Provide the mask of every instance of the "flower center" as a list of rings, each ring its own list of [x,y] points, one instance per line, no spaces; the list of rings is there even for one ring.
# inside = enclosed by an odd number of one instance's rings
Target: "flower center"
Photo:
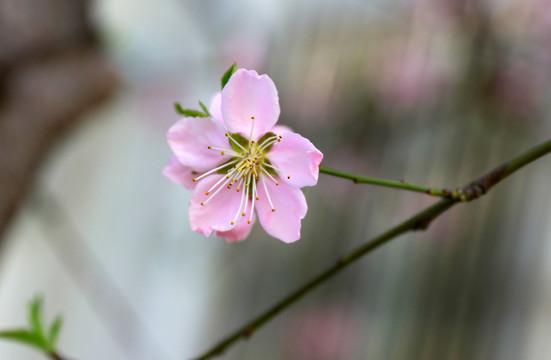
[[[277,180],[282,170],[272,165],[266,155],[274,144],[281,141],[282,136],[269,132],[257,141],[252,140],[255,118],[251,117],[252,122],[250,135],[248,140],[239,134],[224,133],[229,140],[230,149],[225,149],[209,146],[208,149],[219,151],[221,155],[232,155],[231,159],[222,165],[211,170],[194,179],[196,181],[212,173],[226,174],[205,193],[209,198],[200,205],[205,206],[224,188],[241,193],[240,204],[230,225],[235,225],[240,215],[246,216],[250,200],[250,211],[247,223],[251,225],[255,202],[261,200],[258,194],[258,186],[262,186],[273,213],[276,211],[269,193],[266,181],[273,181],[277,186],[281,183]],[[290,174],[286,177],[290,180]]]

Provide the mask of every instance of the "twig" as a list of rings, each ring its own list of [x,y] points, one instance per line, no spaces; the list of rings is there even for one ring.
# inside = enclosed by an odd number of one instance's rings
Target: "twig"
[[[48,354],[51,359],[54,360],[69,360],[65,358],[60,355],[56,352],[52,352]]]
[[[452,198],[452,191],[443,189],[437,189],[419,185],[408,183],[404,181],[395,181],[359,175],[320,166],[320,173],[351,180],[355,183],[359,184],[362,183],[405,190],[423,193],[435,196],[447,198]]]
[[[233,333],[202,355],[196,360],[205,360],[221,354],[240,339],[249,337],[258,329],[277,315],[296,302],[305,295],[341,271],[360,258],[400,235],[415,230],[425,230],[433,220],[460,201],[471,201],[479,197],[487,192],[498,183],[523,167],[541,157],[551,152],[551,139],[541,144],[532,148],[524,153],[489,172],[462,188],[455,190],[459,197],[443,199],[396,226],[360,246],[341,258],[333,265],[312,280],[305,284],[272,307]],[[336,171],[323,168],[319,170],[326,173]]]

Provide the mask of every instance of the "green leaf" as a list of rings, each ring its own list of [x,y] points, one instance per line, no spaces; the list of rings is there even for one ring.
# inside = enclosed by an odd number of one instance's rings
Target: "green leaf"
[[[43,322],[42,310],[43,298],[40,296],[35,296],[29,304],[29,322],[31,326],[31,330],[35,333],[42,338],[44,333],[43,328],[42,320]]]
[[[184,109],[179,103],[175,103],[175,108],[177,112],[178,113],[185,116],[192,117],[207,117],[209,116],[199,111],[195,110],[188,109]]]
[[[242,146],[240,147],[233,141],[232,140],[228,138],[228,140],[230,143],[230,145],[235,152],[239,153],[243,153],[243,149],[241,147],[245,148],[246,149],[250,148],[249,147],[249,141],[241,135],[236,133],[229,134],[235,141],[241,145]]]
[[[209,111],[208,109],[202,101],[199,101],[199,105],[200,105],[203,111],[206,115],[210,117],[212,116]]]
[[[224,74],[221,79],[221,88],[223,89],[233,74],[234,73],[237,71],[237,64],[235,61],[230,67]]]
[[[54,321],[50,327],[49,334],[48,338],[49,348],[50,351],[54,351],[56,350],[57,342],[61,328],[63,323],[63,319],[62,316],[57,316]]]
[[[4,331],[0,332],[0,338],[21,342],[38,348],[45,351],[49,351],[48,346],[44,339],[37,334],[33,332],[29,331],[25,329],[17,329],[13,330]]]

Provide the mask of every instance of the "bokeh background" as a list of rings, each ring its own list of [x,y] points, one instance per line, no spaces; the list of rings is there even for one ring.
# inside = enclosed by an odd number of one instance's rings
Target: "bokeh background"
[[[331,264],[343,254],[435,201],[428,196],[362,185],[321,174],[318,186],[305,189],[309,207],[300,242],[288,245],[267,236],[257,224],[247,241],[229,245],[223,240],[190,232],[186,206],[191,193],[160,175],[171,155],[164,135],[178,118],[173,109],[174,100],[193,108],[199,99],[207,103],[219,87],[219,78],[231,63],[269,75],[278,87],[282,112],[280,122],[307,137],[326,155],[323,165],[358,173],[440,187],[457,187],[551,135],[551,0],[419,0],[415,1],[349,0],[233,0],[192,1],[188,0],[0,0],[0,329],[18,327],[26,323],[25,304],[36,294],[44,294],[48,319],[61,312],[66,317],[59,348],[72,359],[188,359],[200,353]],[[436,221],[427,232],[408,234],[376,251],[312,293],[254,335],[225,353],[224,359],[276,359],[305,360],[362,359],[551,359],[551,161],[545,157],[512,177],[475,202],[454,208]],[[43,355],[17,344],[0,341],[0,359],[43,359]]]

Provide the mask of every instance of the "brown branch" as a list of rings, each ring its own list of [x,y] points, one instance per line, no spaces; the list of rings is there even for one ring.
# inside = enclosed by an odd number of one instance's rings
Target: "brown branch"
[[[51,359],[54,360],[69,360],[67,359],[66,359],[60,355],[56,352],[52,352],[48,354]]]

